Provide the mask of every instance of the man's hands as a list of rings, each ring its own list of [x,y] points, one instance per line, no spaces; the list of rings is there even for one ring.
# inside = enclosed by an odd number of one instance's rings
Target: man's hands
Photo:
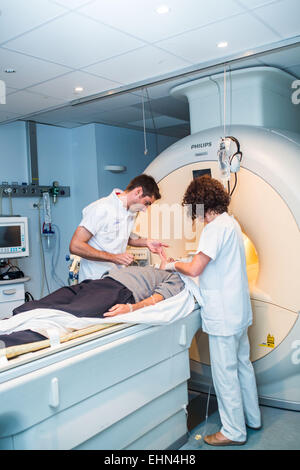
[[[76,230],[72,238],[70,245],[70,252],[85,259],[94,261],[98,261],[111,262],[119,265],[123,265],[127,266],[131,264],[134,259],[133,255],[126,252],[118,254],[114,254],[99,250],[95,248],[88,244],[93,235],[83,226],[79,226]]]
[[[133,262],[134,258],[135,257],[131,254],[126,252],[125,253],[117,254],[111,254],[112,260],[112,262],[119,265],[123,265],[128,266]]]
[[[164,247],[169,247],[169,245],[163,243],[157,240],[147,239],[147,243],[146,241],[147,246],[152,253],[155,253],[160,255],[162,253],[165,257]]]
[[[151,252],[159,255],[161,259],[165,259],[167,264],[168,261],[164,249],[165,248],[169,247],[170,246],[157,240],[149,239],[145,240],[144,238],[143,241]],[[128,266],[134,261],[134,257],[133,255],[126,252],[125,253],[117,254],[111,254],[111,260],[113,263]],[[134,246],[133,243],[132,246]]]
[[[147,239],[147,246],[151,252],[159,255],[161,262],[160,269],[165,269],[166,264],[175,261],[173,258],[167,258],[164,248],[170,246],[157,240]],[[126,253],[114,254],[110,254],[111,262],[120,265],[128,266],[134,261],[134,257],[132,254],[125,252]]]

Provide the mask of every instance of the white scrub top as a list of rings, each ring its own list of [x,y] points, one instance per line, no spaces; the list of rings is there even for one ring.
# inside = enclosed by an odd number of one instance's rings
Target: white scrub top
[[[241,228],[233,216],[229,216],[225,211],[205,226],[200,237],[197,253],[202,252],[212,259],[199,277],[199,289],[203,299],[202,316],[202,330],[208,334],[222,336],[230,336],[249,326],[252,322],[252,312],[248,284],[244,246]]]
[[[125,208],[116,194],[123,192],[118,189],[114,189],[110,195],[102,198],[92,203],[83,209],[82,213],[83,217],[79,225],[84,227],[93,235],[87,244],[98,250],[116,254],[124,253],[126,251],[128,240],[134,225],[136,215]],[[122,267],[110,262],[88,260],[82,258],[80,262],[79,279],[79,283],[85,279],[100,279],[104,273],[115,267]]]

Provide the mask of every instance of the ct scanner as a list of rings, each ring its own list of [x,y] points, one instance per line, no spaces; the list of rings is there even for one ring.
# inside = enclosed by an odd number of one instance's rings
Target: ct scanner
[[[232,105],[230,112],[232,122],[238,122],[244,125],[230,125],[229,135],[238,139],[243,155],[237,185],[231,199],[230,211],[240,223],[245,237],[247,268],[254,320],[249,332],[251,355],[257,381],[260,403],[300,411],[300,275],[300,134],[285,129],[300,130],[300,109],[291,103],[290,95],[293,78],[289,74],[273,68],[259,67],[232,72],[231,81]],[[157,204],[167,204],[171,206],[181,203],[185,190],[192,179],[194,170],[209,170],[214,178],[221,179],[218,161],[218,151],[224,130],[219,126],[203,129],[208,124],[219,124],[218,93],[216,85],[217,80],[220,92],[223,76],[216,76],[193,81],[179,86],[172,90],[174,97],[188,97],[190,109],[192,134],[171,146],[155,159],[145,171],[159,182],[162,198]],[[207,391],[211,381],[207,336],[200,329],[194,338],[190,352],[191,375],[190,386],[193,390]],[[189,256],[185,238],[172,237],[171,229],[171,238],[162,240],[170,244],[168,255],[174,258],[185,258]],[[157,236],[160,227],[155,227]],[[232,152],[236,152],[233,144]]]

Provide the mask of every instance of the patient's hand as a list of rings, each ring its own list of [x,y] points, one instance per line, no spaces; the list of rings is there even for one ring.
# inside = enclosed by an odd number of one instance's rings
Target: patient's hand
[[[121,314],[125,314],[130,312],[130,308],[128,304],[117,304],[110,308],[108,312],[104,313],[103,317],[112,317]]]
[[[168,258],[168,259],[162,256],[160,256],[161,260],[160,269],[165,269],[166,265],[171,262],[172,262],[176,261],[172,258]]]

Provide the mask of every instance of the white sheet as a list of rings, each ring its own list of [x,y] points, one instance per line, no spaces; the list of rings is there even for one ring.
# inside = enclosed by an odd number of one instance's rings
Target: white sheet
[[[93,325],[102,324],[112,324],[119,323],[159,325],[173,322],[190,314],[195,309],[195,297],[199,305],[202,305],[202,300],[200,296],[198,288],[194,281],[187,277],[182,275],[182,278],[185,283],[185,289],[176,295],[158,303],[127,314],[118,315],[113,317],[99,318],[78,317],[60,310],[50,309],[36,309],[21,313],[5,320],[0,320],[0,335],[9,334],[17,331],[30,330],[37,332],[45,336],[54,342],[59,341],[59,336]]]

